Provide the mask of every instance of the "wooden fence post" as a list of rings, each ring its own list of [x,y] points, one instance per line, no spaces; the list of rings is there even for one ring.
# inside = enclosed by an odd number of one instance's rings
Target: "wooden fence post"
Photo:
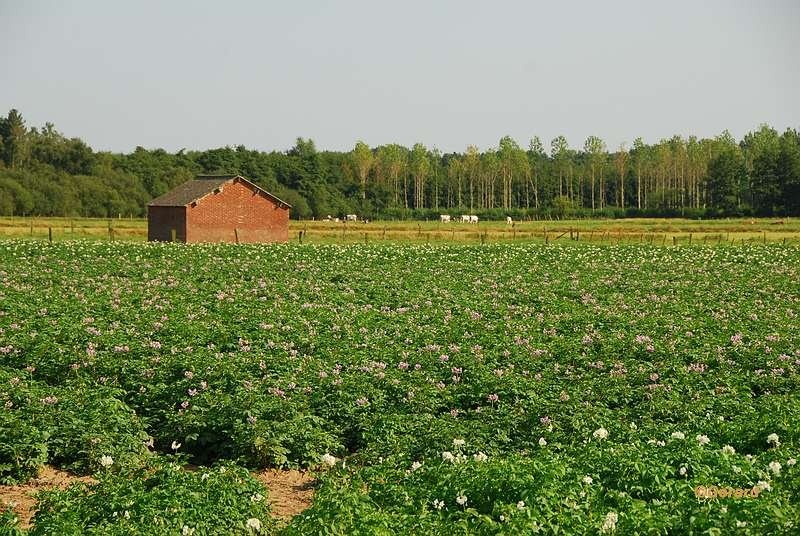
[[[52,227],[48,227],[48,234],[49,242],[51,245],[53,241],[52,228]]]
[[[171,242],[176,242],[176,229],[172,228],[174,229],[171,229]]]
[[[235,235],[235,243],[238,244],[240,243],[239,230],[240,229],[236,228],[234,229]]]

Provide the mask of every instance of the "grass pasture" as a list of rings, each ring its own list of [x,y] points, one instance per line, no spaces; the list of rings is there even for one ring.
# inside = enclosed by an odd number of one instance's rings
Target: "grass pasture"
[[[800,244],[800,219],[773,218],[769,219],[730,219],[708,220],[664,219],[525,221],[509,225],[504,222],[487,221],[476,224],[405,221],[352,222],[290,221],[290,240],[296,242],[302,241],[306,243],[401,243],[470,244],[487,243],[564,242],[573,241],[605,244],[640,243],[659,245],[686,244],[720,244],[763,243]],[[29,238],[47,241],[51,235],[54,241],[77,239],[134,241],[146,241],[147,223],[145,219],[45,218],[0,217],[0,238]]]

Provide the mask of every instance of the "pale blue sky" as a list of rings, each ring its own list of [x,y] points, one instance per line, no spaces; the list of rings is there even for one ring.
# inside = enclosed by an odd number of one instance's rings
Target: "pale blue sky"
[[[490,148],[506,133],[525,145],[537,133],[549,148],[549,139],[563,133],[573,147],[582,146],[587,135],[599,135],[613,148],[640,135],[649,143],[674,134],[712,136],[727,128],[738,138],[764,121],[779,129],[800,127],[800,1],[545,1],[250,1],[0,1],[0,113],[17,107],[33,127],[50,120],[64,134],[81,137],[96,149],[130,152],[135,146],[197,149],[240,144],[263,150],[290,148],[297,136],[311,137],[321,149],[349,150],[358,138],[373,146],[396,141],[409,146],[418,141],[448,151],[463,151],[468,143]]]

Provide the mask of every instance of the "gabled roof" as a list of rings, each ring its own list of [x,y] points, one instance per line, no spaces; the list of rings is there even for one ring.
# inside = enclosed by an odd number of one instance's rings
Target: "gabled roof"
[[[163,206],[172,207],[185,206],[197,201],[206,196],[213,193],[224,185],[238,179],[273,200],[281,207],[292,208],[289,204],[263,189],[240,175],[201,175],[178,186],[172,190],[152,200],[147,206]]]

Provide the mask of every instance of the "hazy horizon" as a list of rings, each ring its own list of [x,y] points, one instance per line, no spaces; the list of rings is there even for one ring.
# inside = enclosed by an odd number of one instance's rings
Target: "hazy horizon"
[[[137,146],[175,151],[241,145],[265,151],[290,149],[297,137],[312,138],[320,150],[349,150],[358,139],[374,146],[395,142],[410,146],[418,141],[446,152],[463,151],[469,143],[486,150],[507,134],[524,146],[537,134],[547,149],[553,136],[565,135],[572,148],[580,148],[589,135],[601,136],[611,150],[640,136],[649,144],[676,134],[712,137],[727,129],[738,139],[764,122],[780,130],[800,127],[800,64],[793,55],[800,47],[800,3],[784,0],[759,3],[714,1],[702,4],[686,1],[647,5],[631,1],[607,3],[471,2],[454,1],[393,3],[350,1],[327,4],[234,2],[224,6],[210,2],[135,3],[34,1],[22,3],[0,0],[0,45],[10,52],[0,58],[4,81],[0,86],[0,114],[17,107],[31,127],[51,122],[68,137],[80,137],[98,151],[130,152]]]

